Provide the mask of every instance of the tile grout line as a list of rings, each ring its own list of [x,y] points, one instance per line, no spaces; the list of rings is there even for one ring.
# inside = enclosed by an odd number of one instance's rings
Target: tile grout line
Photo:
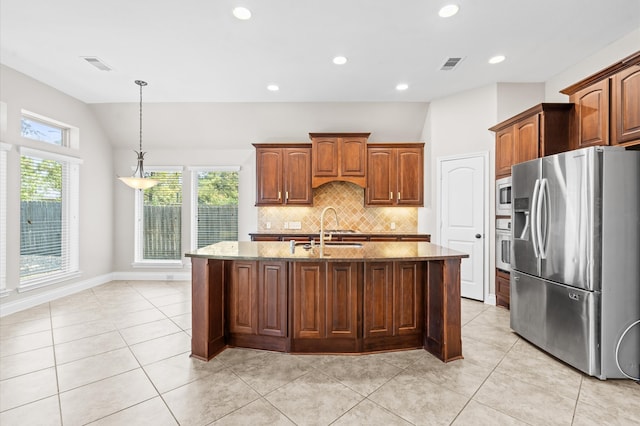
[[[520,338],[518,338],[503,355],[490,372],[478,387],[468,399],[460,411],[456,415],[453,419],[450,424],[453,424],[469,404],[472,401],[482,404],[479,402],[474,400],[474,398],[487,381],[506,357],[508,353],[512,350]],[[513,419],[513,417],[493,407],[489,407],[506,415]]]

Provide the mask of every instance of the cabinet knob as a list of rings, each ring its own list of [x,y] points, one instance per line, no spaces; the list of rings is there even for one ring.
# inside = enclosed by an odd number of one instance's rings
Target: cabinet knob
[[[400,192],[397,192],[397,200],[400,201],[401,197]]]

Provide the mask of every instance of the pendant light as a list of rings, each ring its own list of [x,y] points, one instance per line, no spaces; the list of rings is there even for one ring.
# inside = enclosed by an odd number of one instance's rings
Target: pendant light
[[[135,80],[135,82],[140,88],[140,105],[139,109],[140,113],[139,115],[140,119],[139,146],[139,151],[135,151],[137,155],[137,167],[132,177],[119,177],[119,179],[131,188],[142,190],[151,188],[159,183],[160,181],[144,177],[143,160],[146,153],[142,151],[142,88],[148,84],[144,81],[140,80]]]

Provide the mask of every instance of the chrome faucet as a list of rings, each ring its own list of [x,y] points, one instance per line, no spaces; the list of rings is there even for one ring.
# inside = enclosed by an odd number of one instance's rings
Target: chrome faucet
[[[320,219],[320,245],[321,251],[324,247],[325,243],[324,219],[325,213],[329,210],[333,210],[335,215],[336,221],[336,229],[339,228],[339,222],[336,209],[331,206],[327,206],[329,207],[324,208],[321,214]]]

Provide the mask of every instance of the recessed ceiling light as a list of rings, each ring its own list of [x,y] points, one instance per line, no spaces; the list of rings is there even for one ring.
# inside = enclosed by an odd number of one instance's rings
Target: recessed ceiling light
[[[342,65],[346,63],[347,62],[347,58],[343,56],[337,56],[333,58],[333,63],[337,65]]]
[[[491,64],[497,64],[502,62],[507,58],[503,55],[497,55],[491,58],[490,58],[488,62]]]
[[[244,7],[235,7],[232,12],[235,17],[240,20],[247,20],[251,18],[251,11],[248,9]]]
[[[458,13],[459,9],[459,6],[454,4],[450,4],[445,6],[440,9],[438,13],[440,17],[447,18],[453,16]]]
[[[404,83],[400,83],[396,85],[396,90],[401,91],[407,90],[409,86],[408,84]]]
[[[268,90],[270,91],[274,91],[274,92],[279,90],[279,86],[275,84],[269,84],[267,87]]]

